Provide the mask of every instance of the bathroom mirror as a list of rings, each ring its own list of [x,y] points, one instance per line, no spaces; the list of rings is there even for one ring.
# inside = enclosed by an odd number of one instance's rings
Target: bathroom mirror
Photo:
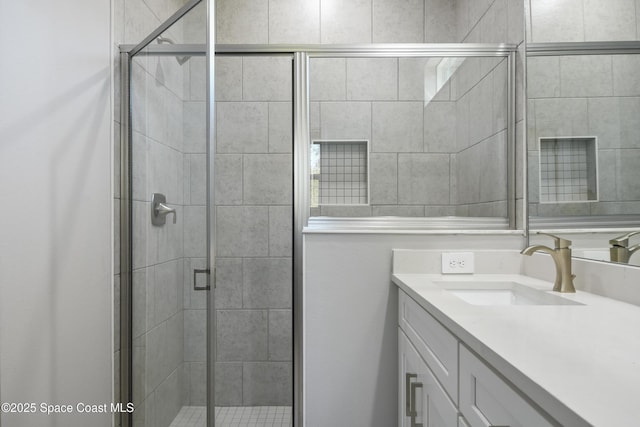
[[[515,194],[510,195],[508,164],[515,124],[514,106],[509,97],[515,80],[509,76],[516,59],[514,49],[472,45],[464,55],[441,47],[441,55],[365,57],[360,56],[312,57],[310,61],[310,217],[326,219],[353,217],[366,219],[388,217],[419,220],[424,227],[510,229],[509,214],[515,200]]]
[[[640,250],[634,253],[640,243],[640,237],[629,233],[640,230],[640,41],[640,15],[636,14],[634,2],[599,0],[595,1],[551,2],[540,0],[531,0],[527,6],[527,108],[528,202],[529,228],[533,243],[550,243],[535,235],[538,230],[558,234],[572,241],[574,256],[606,261],[626,262],[632,265],[640,265]]]

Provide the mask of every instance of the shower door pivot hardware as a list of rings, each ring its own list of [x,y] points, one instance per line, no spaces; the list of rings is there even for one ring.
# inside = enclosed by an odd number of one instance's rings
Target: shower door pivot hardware
[[[166,202],[166,196],[162,194],[158,193],[153,193],[152,197],[151,210],[151,215],[152,225],[157,226],[163,226],[166,222],[166,216],[169,214],[173,214],[173,223],[176,224],[176,213],[175,209],[171,208],[165,204]]]

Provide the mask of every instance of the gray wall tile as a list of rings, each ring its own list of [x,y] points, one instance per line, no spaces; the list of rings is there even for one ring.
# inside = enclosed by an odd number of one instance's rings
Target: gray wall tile
[[[156,323],[165,321],[176,314],[178,309],[182,309],[182,304],[178,304],[178,302],[182,303],[182,262],[177,260],[172,261],[156,265],[153,269],[155,277],[154,286],[155,290],[154,294],[155,302],[154,306]]]
[[[431,102],[424,107],[424,152],[456,152],[456,102]]]
[[[194,290],[194,269],[205,269],[207,266],[206,258],[202,257],[203,258],[184,258],[183,277],[183,291],[184,309],[205,309],[207,302],[206,293],[204,292]],[[199,286],[204,285],[205,277],[201,273],[197,278]]]
[[[292,206],[287,205],[283,206],[269,206],[269,256],[283,256],[288,257],[292,256],[292,245],[293,235],[292,226],[293,222],[292,213]]]
[[[508,15],[507,25],[508,29],[507,42],[519,44],[525,39],[525,27],[524,23],[525,15],[525,9],[524,2],[516,1],[507,1]]]
[[[206,361],[206,310],[184,310],[184,360],[190,362],[201,362]]]
[[[422,43],[424,40],[424,0],[410,0],[403,2],[398,2],[394,0],[373,0],[373,43]]]
[[[372,5],[371,0],[355,0],[347,2],[339,3],[333,0],[320,0],[321,14],[321,43],[329,44],[350,43],[371,43],[372,39]]]
[[[243,282],[242,275],[242,258],[216,258],[216,308],[242,308],[242,286]]]
[[[206,101],[206,63],[204,57],[192,57],[189,61],[189,78],[185,79],[185,83],[188,82],[188,94],[191,101]]]
[[[371,147],[371,152],[420,152],[424,149],[423,136],[424,131],[423,124],[423,104],[419,102],[387,102],[383,103],[373,103],[373,133]]]
[[[233,56],[223,56],[221,57],[216,57],[215,65],[216,69],[215,86],[215,91],[216,101],[242,101],[242,58]]]
[[[217,149],[218,153],[265,153],[268,149],[268,104],[259,102],[247,103],[226,102],[217,104]]]
[[[418,153],[406,154],[402,153],[398,155],[398,181],[399,185],[398,196],[398,200],[399,204],[409,205],[414,204],[433,204],[440,205],[449,203],[449,187],[448,183],[449,171],[449,156],[445,154],[422,154]]]
[[[243,86],[242,84],[243,100],[248,101],[292,101],[292,58],[276,56],[274,57],[243,57]]]
[[[245,258],[243,261],[243,306],[246,308],[291,308],[292,276],[292,258]]]
[[[291,362],[253,362],[243,364],[243,404],[251,406],[274,405],[292,405],[292,366]]]
[[[370,204],[397,204],[398,198],[398,166],[396,153],[370,153]]]
[[[640,200],[640,168],[637,167],[640,163],[640,149],[628,149],[621,152],[619,152],[619,169],[620,176],[618,180],[622,200]]]
[[[536,140],[541,137],[564,136],[584,136],[588,131],[587,99],[581,98],[566,98],[564,99],[541,99],[535,100],[535,124],[536,122],[535,134]]]
[[[397,73],[398,62],[396,58],[352,58],[347,60],[347,99],[352,100],[364,100],[368,101],[385,100],[396,100],[398,96]]]
[[[481,42],[484,43],[503,43],[507,40],[508,34],[507,22],[508,16],[507,4],[509,0],[495,0],[486,11],[480,20]]]
[[[609,41],[636,40],[636,9],[635,0],[584,0],[584,13],[585,41]]]
[[[613,96],[612,61],[612,56],[593,56],[566,56],[560,58],[561,95],[565,97],[604,96]]]
[[[156,426],[161,427],[169,427],[171,423],[182,407],[181,388],[177,369],[175,370],[159,385],[155,393],[156,407]]]
[[[605,150],[599,149],[597,153],[598,159],[597,159],[599,167],[598,174],[598,199],[601,201],[615,201],[619,200],[623,189],[618,187],[618,178],[623,176],[626,174],[626,170],[622,175],[619,170],[619,161],[620,157],[617,150]]]
[[[556,56],[542,56],[540,57],[531,57],[527,59],[527,94],[528,98],[547,98],[560,96],[560,57]]]
[[[333,101],[346,100],[346,58],[311,58],[309,69],[309,89],[311,101]]]
[[[183,110],[184,124],[183,122],[184,144],[184,151],[187,153],[206,153],[206,106],[205,102],[195,101],[193,102],[185,102]]]
[[[367,102],[346,102],[342,103],[332,102],[328,102],[320,104],[320,130],[321,138],[328,139],[371,139],[371,104]]]
[[[217,38],[216,42],[222,44],[264,44],[268,43],[268,0],[218,0],[216,3],[216,32]]]
[[[640,67],[640,55],[615,55],[613,58],[613,79],[614,95],[619,96],[640,96],[640,74],[637,72]]]
[[[206,205],[207,195],[206,188],[207,190],[206,156],[203,154],[186,155],[185,157],[189,164],[188,184],[189,192],[189,198],[185,200],[185,204],[200,205]]]
[[[255,310],[217,310],[217,326],[216,331],[217,361],[239,361],[266,360],[268,356],[268,326],[267,311]]]
[[[216,362],[215,367],[215,379],[216,377],[215,398],[216,404],[222,406],[242,406],[242,363],[234,362]]]
[[[292,102],[273,102],[269,104],[269,120],[268,124],[269,130],[269,141],[268,145],[269,153],[292,153],[293,140],[292,129],[293,127]]]
[[[567,0],[558,3],[554,3],[554,7],[549,7],[547,0],[530,0],[530,6],[531,18],[532,22],[531,41],[536,42],[577,42],[584,41],[584,24],[582,19],[575,18],[584,16],[583,0]]]
[[[457,2],[452,2],[448,0],[425,0],[425,43],[454,43],[458,42],[456,31],[456,6]]]
[[[243,188],[244,202],[248,204],[256,204],[260,205],[271,204],[288,204],[292,203],[292,159],[290,154],[272,154],[267,156],[261,155],[245,155],[243,161]]]
[[[170,373],[170,368],[169,352],[165,350],[170,344],[167,338],[166,322],[160,324],[150,331],[145,335],[146,343],[145,376],[146,383],[145,394],[146,395],[158,387],[161,383]]]
[[[278,43],[313,44],[320,43],[320,9],[318,0],[269,0],[269,43],[278,44]]]
[[[268,207],[258,206],[260,207],[225,207],[221,206],[217,208],[217,217],[216,221],[218,256],[225,257],[252,256],[268,256]]]
[[[485,139],[493,133],[493,110],[492,106],[493,92],[493,79],[488,75],[469,92],[469,131],[470,139],[469,143],[472,144]]]
[[[292,310],[269,310],[269,359],[273,361],[292,361]]]
[[[188,364],[189,366],[189,371],[188,371],[190,387],[189,388],[189,404],[185,406],[205,406],[207,402],[206,389],[206,362],[193,362]],[[218,374],[218,371],[216,368],[215,377],[216,388],[222,387],[221,378]],[[223,404],[218,401],[216,395],[216,403],[220,405]]]
[[[217,154],[215,161],[215,203],[218,205],[238,205],[243,203],[243,186],[242,182],[243,176],[243,162],[242,155],[238,154]]]
[[[206,256],[206,206],[184,206],[184,255],[188,257],[201,257]]]
[[[456,107],[456,142],[457,152],[469,146],[470,131],[469,126],[469,117],[470,111],[469,96],[465,95],[455,103]]]

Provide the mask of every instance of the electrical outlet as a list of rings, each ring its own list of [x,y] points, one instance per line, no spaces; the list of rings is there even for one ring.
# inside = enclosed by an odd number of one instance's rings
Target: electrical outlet
[[[442,252],[442,274],[465,274],[474,273],[474,254],[471,252],[450,252],[452,253]]]

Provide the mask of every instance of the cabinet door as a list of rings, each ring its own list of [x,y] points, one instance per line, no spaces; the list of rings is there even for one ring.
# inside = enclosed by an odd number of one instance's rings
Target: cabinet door
[[[497,375],[481,360],[461,344],[460,349],[460,410],[469,424],[473,427],[507,426],[512,427],[550,427],[555,425],[533,406],[529,403],[514,389]]]
[[[403,331],[399,328],[399,421],[398,425],[402,427],[458,427],[458,411],[447,395],[444,390]]]

